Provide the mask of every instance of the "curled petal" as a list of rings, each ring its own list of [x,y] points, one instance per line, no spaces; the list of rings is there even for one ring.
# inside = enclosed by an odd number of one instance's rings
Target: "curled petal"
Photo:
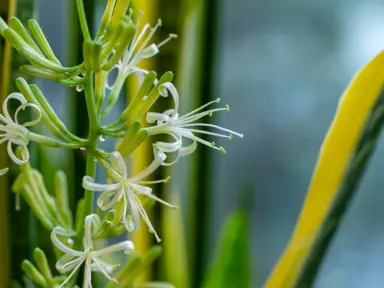
[[[116,205],[116,203],[120,200],[124,193],[124,186],[121,186],[121,188],[117,190],[110,191],[106,191],[104,192],[98,197],[97,202],[98,207],[102,210],[105,211],[109,210]],[[112,200],[111,198],[112,196]]]
[[[101,222],[99,218],[96,214],[92,214],[87,216],[86,216],[85,220],[84,229],[84,236],[83,240],[84,244],[84,250],[87,251],[93,246],[92,241],[92,225],[97,224],[95,225],[99,224],[99,226]]]
[[[26,108],[30,107],[34,110],[36,111],[37,118],[31,121],[25,122],[27,123],[22,124],[22,126],[27,127],[29,127],[35,125],[41,121],[42,115],[41,109],[36,105],[31,103],[27,103],[25,104],[20,106],[16,109],[15,114],[15,123],[18,124],[19,124],[18,119],[18,115],[21,110],[23,110],[23,112]]]
[[[73,270],[84,262],[84,257],[75,257],[73,256],[68,254],[64,254],[64,255],[60,257],[58,261],[56,263],[56,268],[59,272],[63,274]]]
[[[123,178],[127,178],[128,172],[127,174],[127,169],[123,158],[119,152],[115,151],[110,154],[110,160],[113,168],[122,175]]]
[[[159,53],[159,50],[155,43],[150,45],[144,49],[143,50],[140,55],[140,58],[145,59],[150,58],[154,56]]]
[[[92,259],[95,263],[91,265],[91,270],[95,272],[101,272],[104,270],[107,274],[111,274],[113,271],[113,269],[117,268],[121,265],[117,264],[111,264],[107,263],[99,258],[100,257],[93,256]],[[96,261],[99,265],[95,265]]]
[[[191,145],[181,147],[180,155],[182,156],[186,156],[192,154],[197,148],[197,142],[193,140],[192,144],[189,144]]]
[[[4,102],[2,107],[3,109],[3,113],[5,117],[13,122],[8,111],[8,101],[12,99],[15,99],[21,102],[21,106],[25,106],[23,105],[27,104],[27,100],[25,98],[21,93],[15,92],[7,96]]]
[[[172,119],[170,116],[163,113],[152,112],[148,112],[146,115],[146,121],[149,123],[153,123],[158,122],[158,124],[162,124],[162,123],[171,121]]]
[[[121,251],[124,251],[124,253],[128,253],[133,251],[134,249],[134,244],[130,241],[124,241],[119,243],[118,243],[92,252],[92,257],[98,257],[104,255],[113,253]]]
[[[82,185],[84,189],[92,191],[112,191],[121,188],[121,183],[109,184],[101,184],[95,183],[93,178],[89,176],[84,176]]]
[[[181,137],[174,142],[158,142],[155,144],[158,149],[164,152],[169,153],[176,152],[181,149],[182,143]]]
[[[167,156],[166,157],[165,153],[160,150],[154,145],[153,146],[154,150],[154,154],[155,158],[148,167],[139,173],[135,176],[129,179],[127,179],[131,182],[136,182],[145,178],[154,172],[165,160]]]
[[[166,82],[160,86],[160,94],[165,97],[169,96],[168,95],[167,89],[170,92],[173,98],[175,106],[174,111],[174,113],[178,113],[179,107],[179,95],[177,90],[174,85],[170,82]]]
[[[66,230],[63,228],[59,226],[56,226],[51,233],[51,240],[54,245],[61,251],[72,256],[76,257],[80,257],[84,255],[84,252],[77,251],[71,248],[66,245],[61,241],[59,239],[57,235],[61,235],[63,236],[67,235]]]
[[[21,149],[22,147],[21,155],[21,159],[17,157],[12,148],[12,144],[18,144],[20,143],[15,143],[15,140],[13,139],[9,140],[7,146],[7,151],[9,156],[17,165],[21,165],[26,163],[29,159],[29,153],[28,149],[26,145],[20,145]]]
[[[65,287],[65,286],[71,279],[75,274],[80,267],[83,263],[85,259],[84,257],[81,257],[76,260],[76,261],[79,260],[77,264],[77,266],[75,266],[69,276],[66,278],[64,282],[63,281],[59,287],[60,288]],[[87,260],[88,262],[88,259]]]

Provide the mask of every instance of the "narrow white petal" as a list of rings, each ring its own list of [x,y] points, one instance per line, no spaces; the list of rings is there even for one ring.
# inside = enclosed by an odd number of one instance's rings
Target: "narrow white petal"
[[[189,146],[184,146],[182,147],[180,152],[181,156],[186,156],[192,154],[197,148],[197,142],[193,140],[192,144],[188,145]]]
[[[178,208],[178,206],[175,206],[159,198],[152,194],[147,195],[146,193],[147,198],[148,197],[151,198],[164,205],[171,208]]]
[[[156,44],[151,44],[151,45],[147,47],[141,52],[140,57],[142,59],[147,59],[152,57],[159,53],[159,50]]]
[[[57,234],[60,235],[64,235],[66,232],[64,228],[58,226],[56,227],[55,227],[51,233],[51,240],[54,245],[61,251],[65,253],[75,257],[79,257],[84,255],[84,252],[81,252],[73,249],[67,246],[62,242],[58,239]]]
[[[148,167],[133,177],[129,178],[128,181],[132,183],[132,182],[136,182],[145,178],[151,174],[160,167],[161,164],[163,163],[167,156],[161,151],[159,149],[158,150],[154,144],[153,146],[154,150],[154,154],[155,158]]]
[[[139,185],[134,183],[130,183],[128,184],[131,190],[138,194],[147,195],[147,196],[151,194],[153,189],[142,185]]]
[[[172,118],[167,115],[163,113],[152,112],[148,112],[146,115],[146,119],[147,123],[164,122],[168,122],[172,120]]]
[[[18,113],[22,110],[24,111],[26,108],[31,107],[36,112],[37,118],[31,121],[26,122],[21,126],[28,127],[35,125],[41,121],[42,115],[41,109],[36,105],[31,103],[28,103],[20,106],[19,106],[15,112],[15,123],[19,124],[18,119]]]
[[[93,251],[91,254],[92,254],[92,257],[97,257],[117,252],[123,251],[126,253],[128,253],[134,250],[135,249],[134,244],[130,241],[127,240],[101,249]]]
[[[158,149],[164,152],[168,153],[172,153],[177,151],[181,148],[182,144],[181,138],[180,138],[176,140],[178,141],[172,142],[160,142],[160,141],[155,144]]]
[[[8,142],[7,147],[7,151],[9,155],[9,156],[15,164],[20,165],[25,164],[29,159],[29,153],[28,149],[25,145],[21,146],[22,148],[22,154],[23,158],[21,159],[18,158],[15,154],[12,148],[13,139],[12,141],[12,139]]]
[[[10,113],[9,115],[8,108],[8,101],[12,99],[13,99],[17,100],[21,102],[21,105],[25,105],[27,102],[27,101],[24,96],[21,93],[15,92],[7,96],[3,103],[3,113],[6,118],[10,120],[11,120]]]
[[[60,288],[66,287],[65,286],[75,274],[77,271],[81,266],[84,260],[83,258],[83,261],[80,262],[80,260],[77,266],[75,267],[71,273],[66,279],[59,287]]]
[[[84,271],[84,275],[83,288],[92,288],[92,280],[91,259],[89,256],[86,261]]]
[[[128,199],[128,203],[131,210],[133,222],[134,222],[134,229],[137,230],[139,229],[140,225],[140,213],[139,208],[136,202],[136,200],[132,191],[128,190],[126,193]]]
[[[71,255],[67,254],[65,254],[59,258],[55,266],[58,271],[63,274],[67,273],[70,271],[71,271],[77,267],[81,263],[85,260],[84,256],[80,257],[75,257]]]
[[[161,87],[163,87],[167,89],[171,94],[173,98],[175,106],[174,111],[174,113],[178,113],[179,109],[179,95],[177,90],[174,85],[170,82],[167,82],[161,85]],[[167,96],[167,93],[163,93],[165,92],[160,90],[160,93],[163,92],[161,95],[163,96]]]
[[[119,189],[121,187],[121,183],[107,184],[99,184],[95,183],[93,178],[89,176],[84,176],[83,181],[83,188],[87,190],[94,191],[111,191]]]
[[[127,178],[128,172],[127,174],[127,169],[123,158],[119,152],[116,151],[110,154],[110,160],[113,168],[121,174],[123,178]]]
[[[113,191],[106,191],[104,192],[98,197],[97,202],[98,207],[104,211],[110,210],[110,209],[114,207],[124,194],[124,187],[122,184],[121,188]]]

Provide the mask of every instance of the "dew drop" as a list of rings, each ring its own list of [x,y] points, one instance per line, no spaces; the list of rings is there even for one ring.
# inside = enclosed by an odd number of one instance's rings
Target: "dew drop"
[[[87,149],[85,147],[81,147],[80,149],[81,151],[85,151]]]
[[[74,240],[70,238],[67,239],[68,244],[72,245],[73,243],[74,245]]]
[[[82,84],[78,84],[76,87],[76,91],[81,92],[84,90],[84,86]]]
[[[105,142],[107,139],[108,138],[104,135],[100,135],[99,138],[99,139],[101,142]]]

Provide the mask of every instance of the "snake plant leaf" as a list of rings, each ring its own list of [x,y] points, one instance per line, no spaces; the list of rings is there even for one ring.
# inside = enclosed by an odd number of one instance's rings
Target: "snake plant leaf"
[[[355,149],[366,120],[376,101],[384,84],[384,51],[382,51],[357,74],[341,97],[336,114],[321,148],[316,166],[304,205],[289,243],[266,283],[265,288],[288,287],[293,286],[301,270],[315,239],[319,229],[325,218],[332,204],[343,178],[351,156]]]

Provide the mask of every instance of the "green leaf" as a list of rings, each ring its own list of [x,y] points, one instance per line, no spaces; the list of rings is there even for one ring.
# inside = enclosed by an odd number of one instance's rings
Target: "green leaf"
[[[245,288],[251,287],[250,282],[250,254],[248,241],[249,237],[248,232],[246,214],[243,210],[238,210],[230,215],[226,221],[223,228],[220,239],[217,252],[212,265],[205,278],[202,288],[219,288],[223,287],[230,288],[236,288],[240,287]]]

